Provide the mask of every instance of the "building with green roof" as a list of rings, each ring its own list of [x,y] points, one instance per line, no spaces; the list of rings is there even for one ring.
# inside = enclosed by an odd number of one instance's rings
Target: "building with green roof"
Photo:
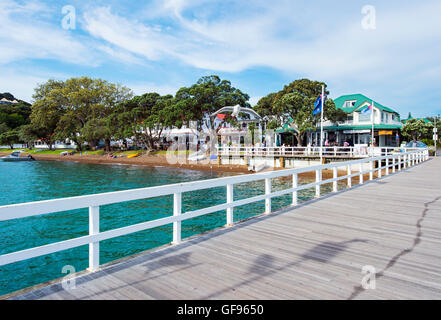
[[[372,129],[374,130],[374,145],[382,147],[393,147],[399,145],[401,129],[403,125],[398,112],[362,94],[342,95],[334,100],[336,107],[344,111],[347,115],[346,121],[335,123],[328,121],[324,122],[324,140],[329,145],[343,145],[345,141],[351,145],[371,145]],[[320,127],[317,130],[308,134],[308,143],[312,145],[320,145]],[[362,111],[373,103],[374,108],[372,113],[363,114]]]
[[[422,120],[426,123],[432,124],[433,122],[426,118],[416,118],[412,117],[411,113],[409,113],[409,115],[407,119],[404,119],[400,121],[404,124],[406,124],[407,121],[413,119],[418,120]]]

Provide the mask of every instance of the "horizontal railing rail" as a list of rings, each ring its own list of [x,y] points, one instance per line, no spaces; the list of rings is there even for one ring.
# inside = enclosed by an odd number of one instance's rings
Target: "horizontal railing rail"
[[[343,162],[332,163],[308,167],[229,177],[130,190],[34,202],[8,205],[0,207],[0,221],[16,219],[83,208],[89,208],[89,235],[19,251],[0,255],[0,266],[86,245],[89,244],[89,270],[94,271],[99,268],[99,245],[101,241],[169,224],[173,224],[173,244],[181,243],[181,222],[190,219],[211,213],[226,210],[226,226],[233,225],[234,207],[240,206],[265,200],[265,214],[271,213],[271,198],[292,194],[292,205],[298,205],[298,191],[315,187],[315,196],[320,198],[320,185],[333,183],[333,192],[337,192],[337,181],[347,179],[348,188],[352,187],[352,178],[359,176],[360,185],[364,183],[363,176],[368,173],[371,181],[375,172],[380,178],[384,169],[386,175],[415,165],[428,159],[429,155],[427,149],[420,150],[371,158],[366,158]],[[168,217],[101,232],[99,231],[100,206],[123,202],[159,197],[173,194],[173,215]],[[226,187],[226,203],[192,211],[182,212],[182,193],[217,187]],[[234,201],[234,184],[265,180],[265,193],[260,195]],[[292,176],[292,187],[277,191],[272,191],[272,179],[287,176]],[[302,173],[315,171],[316,181],[305,185],[298,185],[298,175]],[[322,180],[322,170],[333,170],[333,178]],[[346,176],[338,176],[338,171],[340,167],[345,167],[347,172]],[[352,171],[358,164],[358,171],[354,173]],[[369,169],[364,169],[365,164],[369,164]],[[379,163],[376,169],[374,163]]]
[[[218,147],[217,150],[218,155],[223,156],[302,156],[320,156],[320,147],[288,147],[284,146],[272,147],[248,147]],[[334,157],[368,157],[388,155],[399,152],[403,153],[404,152],[414,151],[416,149],[395,147],[356,147],[324,146],[323,149],[323,156]]]

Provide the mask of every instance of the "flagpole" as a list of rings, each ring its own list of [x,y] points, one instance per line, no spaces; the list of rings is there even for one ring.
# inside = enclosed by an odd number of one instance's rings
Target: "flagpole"
[[[323,122],[324,104],[324,85],[322,85],[322,89],[321,104],[321,126],[320,143],[320,164],[323,164]]]
[[[372,149],[374,146],[374,103],[372,99],[372,108],[371,112],[372,126],[372,136],[371,141],[372,141],[371,145]],[[373,153],[373,149],[372,150]]]

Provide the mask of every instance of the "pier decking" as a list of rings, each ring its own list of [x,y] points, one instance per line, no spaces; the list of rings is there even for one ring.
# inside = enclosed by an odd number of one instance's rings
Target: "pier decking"
[[[229,228],[221,229],[154,252],[146,253],[109,266],[104,266],[98,272],[82,274],[76,278],[76,289],[64,290],[59,282],[54,284],[19,295],[14,299],[441,299],[441,158],[434,158],[415,167],[370,182],[336,194],[331,194],[307,203],[246,221]],[[361,287],[364,266],[373,266],[376,272],[376,288],[366,290]]]

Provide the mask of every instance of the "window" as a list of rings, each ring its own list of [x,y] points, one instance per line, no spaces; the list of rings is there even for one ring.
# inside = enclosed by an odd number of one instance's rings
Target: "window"
[[[360,112],[359,115],[359,122],[371,122],[372,117],[371,113],[365,114],[364,114]]]
[[[351,100],[353,101],[346,101],[345,103],[345,107],[348,108],[355,106],[356,100]]]

